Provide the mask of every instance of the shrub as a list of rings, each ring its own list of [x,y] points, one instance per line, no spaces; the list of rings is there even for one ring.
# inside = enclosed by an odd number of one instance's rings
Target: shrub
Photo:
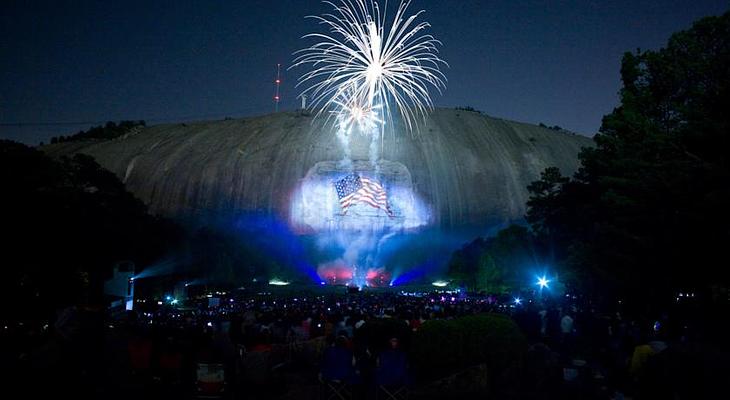
[[[457,106],[459,107],[455,107],[455,110],[465,111],[478,113],[481,114],[482,112],[478,110],[473,107],[469,106]]]
[[[527,348],[527,341],[515,323],[507,316],[495,314],[487,314],[459,318],[452,320],[436,320],[427,322],[414,334],[411,349],[413,364],[420,377],[428,379],[449,374],[473,365],[486,364],[489,370],[497,374],[505,370],[515,362],[521,360]]]

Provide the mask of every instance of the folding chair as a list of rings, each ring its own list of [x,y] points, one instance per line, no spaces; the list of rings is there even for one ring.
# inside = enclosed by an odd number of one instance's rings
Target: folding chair
[[[215,363],[198,363],[196,371],[196,397],[202,399],[217,399],[223,397],[225,390],[225,369],[223,364]]]
[[[352,398],[352,391],[350,385],[353,381],[355,377],[355,371],[353,365],[353,356],[352,351],[341,346],[331,346],[326,349],[323,356],[321,371],[319,375],[320,384],[320,398],[329,400],[334,399],[344,400]]]
[[[409,393],[408,386],[404,384],[399,386],[389,385],[378,385],[376,393],[376,399],[395,400],[405,400],[409,398]]]
[[[378,356],[378,367],[375,372],[376,394],[376,398],[380,399],[395,400],[403,400],[409,398],[408,381],[407,362],[405,353],[398,350],[386,350]]]
[[[347,382],[339,380],[329,380],[323,379],[320,375],[320,394],[319,398],[326,400],[347,400],[352,399],[352,393],[350,385]]]

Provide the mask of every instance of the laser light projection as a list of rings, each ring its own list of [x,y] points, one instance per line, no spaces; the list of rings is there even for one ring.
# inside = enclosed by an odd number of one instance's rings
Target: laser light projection
[[[329,31],[309,34],[303,38],[319,40],[315,44],[297,52],[293,67],[309,66],[313,69],[301,75],[298,85],[306,87],[300,95],[312,99],[310,106],[318,117],[325,115],[328,122],[333,121],[344,155],[341,161],[314,165],[293,197],[291,215],[292,223],[304,231],[313,230],[319,234],[323,247],[341,244],[341,256],[320,266],[318,273],[323,281],[373,285],[391,281],[390,273],[381,266],[380,250],[389,239],[407,230],[425,226],[429,219],[429,210],[415,195],[408,170],[402,164],[380,159],[378,140],[383,147],[385,127],[399,117],[404,131],[413,132],[418,126],[418,118],[425,119],[427,111],[434,109],[428,88],[434,88],[440,92],[445,86],[445,77],[439,67],[447,64],[438,57],[439,41],[424,31],[430,26],[428,22],[416,22],[424,10],[408,16],[409,1],[401,1],[391,18],[388,13],[388,4],[372,0],[341,0],[337,2],[323,1],[334,9],[324,16],[309,16]],[[368,141],[367,162],[353,158],[352,146],[356,146],[355,132]]]
[[[557,166],[567,177],[578,170],[580,148],[593,146],[591,138],[498,118],[465,109],[432,108],[432,97],[445,88],[444,63],[439,57],[440,43],[430,35],[424,12],[417,12],[418,0],[329,0],[326,15],[309,19],[313,33],[301,41],[306,48],[293,56],[301,92],[307,95],[308,112],[290,110],[238,119],[165,124],[142,127],[143,134],[129,134],[116,140],[84,141],[43,147],[55,157],[88,154],[116,175],[135,196],[143,200],[151,212],[172,219],[204,238],[222,238],[231,254],[206,260],[199,280],[250,280],[255,277],[263,284],[275,278],[291,284],[390,285],[430,284],[445,277],[452,253],[478,237],[489,237],[508,224],[523,220],[529,195],[527,188],[547,166]],[[189,266],[188,253],[168,256],[145,268],[135,279],[174,274]],[[555,293],[558,281],[550,275],[549,291]],[[195,240],[205,249],[207,240]]]

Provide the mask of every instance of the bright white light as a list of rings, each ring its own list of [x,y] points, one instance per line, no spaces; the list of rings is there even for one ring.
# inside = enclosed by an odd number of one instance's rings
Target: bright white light
[[[538,278],[537,284],[541,289],[546,288],[547,288],[550,282],[545,276],[544,276]]]
[[[371,133],[377,131],[377,127],[385,122],[379,117],[383,106],[379,105],[372,105],[355,96],[352,91],[346,91],[331,103],[337,108],[330,113],[337,118],[338,129],[346,135],[350,135],[356,127],[358,132],[365,134]]]
[[[370,231],[375,232],[408,230],[423,227],[432,220],[432,211],[416,193],[411,182],[399,182],[387,188],[388,204],[396,214],[397,218],[382,218],[377,215],[377,210],[366,204],[354,204],[347,216],[342,216],[342,210],[333,181],[341,179],[343,175],[328,174],[323,171],[327,168],[337,168],[335,162],[323,162],[317,164],[311,169],[292,195],[290,213],[290,221],[297,231],[303,232],[311,230],[319,232],[329,232],[338,237],[348,232]],[[393,163],[391,167],[404,177],[411,173],[403,164]],[[353,239],[349,235],[347,240]]]
[[[432,285],[436,287],[446,287],[451,282],[442,280],[438,280],[433,282],[432,281]]]
[[[284,281],[277,278],[275,278],[269,281],[270,286],[271,285],[278,286],[285,286],[290,284],[290,282]]]
[[[516,305],[520,305],[522,303],[522,299],[519,297],[515,297],[514,300],[514,304]]]
[[[439,67],[447,64],[438,57],[438,46],[442,44],[432,36],[422,32],[431,26],[428,22],[415,22],[423,11],[407,16],[407,10],[411,0],[401,0],[393,18],[386,20],[387,4],[382,10],[377,0],[341,0],[337,3],[326,1],[334,8],[333,12],[320,16],[309,16],[328,29],[329,33],[312,33],[304,37],[319,40],[315,45],[297,52],[293,67],[310,64],[313,69],[300,77],[298,85],[309,86],[301,93],[312,99],[311,107],[319,110],[318,115],[328,109],[336,108],[343,94],[347,93],[347,98],[368,108],[382,104],[386,113],[390,113],[390,104],[397,108],[408,130],[412,130],[418,116],[425,118],[426,112],[434,107],[427,89],[434,87],[440,92],[445,86],[446,79]]]

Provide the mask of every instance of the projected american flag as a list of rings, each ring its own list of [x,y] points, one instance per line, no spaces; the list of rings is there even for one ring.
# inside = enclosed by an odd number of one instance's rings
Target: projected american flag
[[[342,179],[335,182],[335,186],[342,209],[345,214],[351,206],[358,203],[363,203],[375,208],[384,210],[389,216],[393,216],[387,201],[387,194],[383,187],[376,181],[354,174],[350,174]]]

